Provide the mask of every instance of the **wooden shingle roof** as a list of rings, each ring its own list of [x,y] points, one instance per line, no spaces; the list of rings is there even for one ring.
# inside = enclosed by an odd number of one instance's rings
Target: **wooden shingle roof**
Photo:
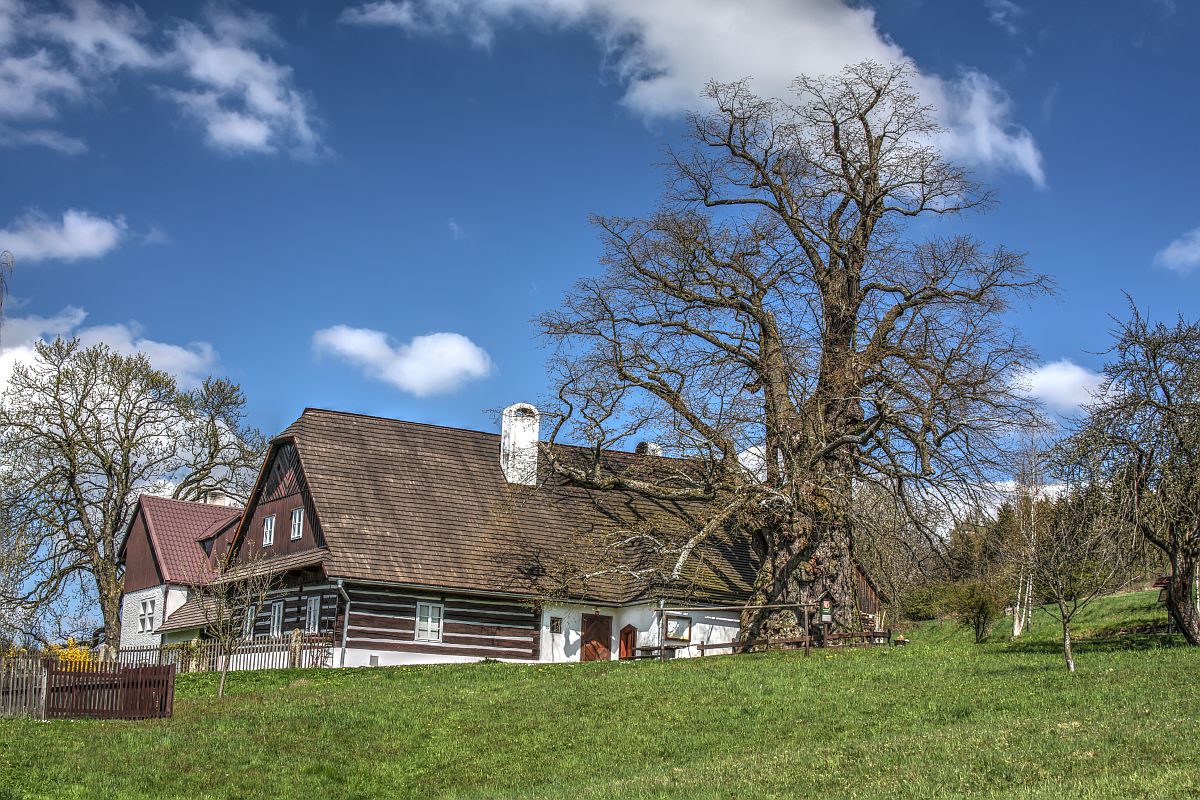
[[[328,576],[440,588],[533,595],[545,594],[559,573],[568,573],[588,543],[613,540],[613,534],[650,527],[658,531],[694,531],[704,508],[647,499],[627,492],[586,490],[545,474],[537,487],[506,483],[499,464],[500,435],[310,408],[276,440],[294,442],[327,545],[323,566]],[[747,597],[755,569],[747,543],[733,540],[708,545],[683,586],[661,587],[610,570],[568,587],[571,597],[604,602],[626,602],[649,594],[682,593],[726,599]]]

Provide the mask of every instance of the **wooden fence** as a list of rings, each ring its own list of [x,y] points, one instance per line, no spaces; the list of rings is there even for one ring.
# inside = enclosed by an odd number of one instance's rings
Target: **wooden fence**
[[[9,717],[30,716],[40,718],[44,717],[46,675],[43,658],[36,656],[18,656],[5,658],[0,656],[0,716]]]
[[[172,714],[176,670],[174,666],[129,666],[118,663],[57,661],[51,657],[25,657],[0,659],[0,716],[27,716],[41,719],[58,718],[137,719],[168,717]]]
[[[229,671],[294,668],[319,668],[332,666],[334,645],[332,637],[325,635],[297,634],[280,637],[260,637],[240,643],[229,656]],[[179,673],[220,671],[221,655],[219,644],[212,640],[194,640],[172,645],[122,648],[106,659],[125,665],[174,665]]]

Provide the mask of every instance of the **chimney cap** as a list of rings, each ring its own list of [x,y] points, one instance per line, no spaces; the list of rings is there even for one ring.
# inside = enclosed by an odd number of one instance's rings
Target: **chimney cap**
[[[659,443],[650,441],[640,441],[635,448],[635,453],[644,455],[659,456],[663,456],[663,448]]]

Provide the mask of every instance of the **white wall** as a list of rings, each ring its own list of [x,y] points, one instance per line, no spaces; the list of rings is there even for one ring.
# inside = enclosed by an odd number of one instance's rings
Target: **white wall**
[[[579,660],[582,641],[582,615],[596,612],[612,617],[611,658],[618,659],[620,630],[631,623],[638,629],[637,647],[658,647],[660,631],[659,610],[656,603],[621,607],[569,604],[546,605],[543,609],[541,623],[541,661],[555,663]],[[707,612],[685,611],[675,612],[668,608],[668,614],[677,613],[692,618],[691,644],[731,642],[737,638],[740,625],[738,612],[719,611]],[[550,617],[561,617],[563,621],[562,634],[550,634]],[[692,646],[676,652],[677,657],[699,656],[699,651]]]
[[[344,667],[362,667],[371,666],[371,656],[378,656],[378,666],[394,666],[448,663],[472,663],[482,661],[482,656],[461,656],[444,654],[374,650],[367,648],[347,648]],[[342,651],[338,648],[333,651],[333,663],[337,667]],[[513,660],[522,663],[532,663],[527,660]],[[499,659],[506,662],[510,659]]]
[[[160,585],[126,594],[123,598],[121,620],[122,622],[120,648],[160,645],[161,636],[156,633],[139,633],[140,604],[143,600],[153,599],[155,603],[153,631],[163,622],[166,586]]]

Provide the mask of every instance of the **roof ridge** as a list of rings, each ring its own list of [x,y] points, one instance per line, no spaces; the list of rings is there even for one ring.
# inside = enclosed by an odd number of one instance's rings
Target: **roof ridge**
[[[236,508],[232,506],[224,506],[202,501],[190,500],[185,500],[178,498],[167,497],[149,492],[146,492],[139,495],[139,499],[149,499],[165,501],[175,503],[184,504],[195,507],[203,507],[215,509],[226,509],[231,513],[241,514],[244,509]]]
[[[306,407],[297,422],[310,412],[315,413],[351,417],[416,426],[483,435],[499,438],[500,432],[485,431],[469,428],[383,416],[342,410],[312,407]]]

